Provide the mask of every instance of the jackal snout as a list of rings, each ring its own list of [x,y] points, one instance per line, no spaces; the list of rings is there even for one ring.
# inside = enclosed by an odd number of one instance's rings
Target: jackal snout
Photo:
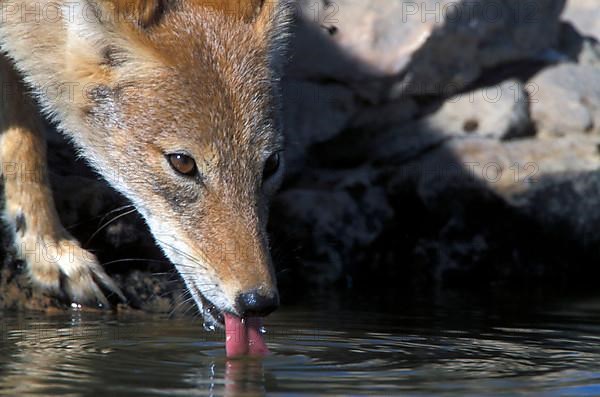
[[[200,306],[204,298],[221,311],[241,316],[266,315],[277,307],[279,299],[266,229],[270,197],[281,182],[283,170],[279,153],[273,151],[270,145],[254,145],[243,140],[233,141],[225,136],[218,135],[210,146],[218,144],[218,150],[207,150],[203,140],[196,141],[186,138],[186,146],[197,162],[199,180],[188,180],[179,176],[168,168],[168,162],[157,156],[157,164],[151,173],[152,183],[136,185],[132,197],[140,197],[138,207],[147,220],[158,243],[176,266]],[[269,135],[276,142],[278,135],[274,129]]]
[[[217,293],[211,295],[211,288],[199,288],[205,297],[221,309],[240,316],[267,315],[278,306],[279,300],[275,275],[269,248],[266,230],[267,204],[268,199],[261,186],[255,190],[242,194],[238,191],[234,194],[221,191],[207,193],[202,204],[206,209],[205,216],[197,218],[196,229],[190,231],[198,236],[190,242],[192,249],[208,269],[199,269],[199,274],[189,276],[196,279],[211,275],[214,282],[214,288],[220,291],[226,302],[221,303]],[[231,173],[240,173],[248,168],[239,165],[232,167]]]

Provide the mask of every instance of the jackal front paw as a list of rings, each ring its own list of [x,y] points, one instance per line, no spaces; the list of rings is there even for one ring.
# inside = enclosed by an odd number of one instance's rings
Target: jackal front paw
[[[29,274],[33,282],[38,286],[52,293],[59,294],[66,294],[72,302],[92,306],[109,307],[109,303],[101,288],[108,290],[116,294],[123,302],[125,299],[120,289],[106,273],[93,254],[83,249],[75,239],[71,238],[54,239],[50,238],[43,238],[39,237],[31,239],[22,239],[18,248],[20,256],[26,261]]]

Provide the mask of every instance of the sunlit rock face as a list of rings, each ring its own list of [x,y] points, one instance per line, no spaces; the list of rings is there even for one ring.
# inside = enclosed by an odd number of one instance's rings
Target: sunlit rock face
[[[511,62],[547,56],[544,52],[558,42],[559,26],[556,22],[564,7],[565,0],[508,1],[488,0],[467,1],[441,0],[410,1],[406,0],[382,1],[341,0],[337,1],[323,0],[319,1],[303,0],[297,6],[297,13],[301,22],[294,41],[296,58],[310,60],[310,62],[294,62],[290,69],[295,74],[367,83],[364,78],[390,78],[394,82],[392,92],[396,96],[408,91],[412,94],[441,94],[461,90],[480,76],[483,69]],[[383,91],[390,91],[388,86]]]
[[[597,38],[600,37],[600,21],[598,18],[598,3],[593,0],[568,0],[564,15],[564,19],[575,25],[578,30],[584,35]]]

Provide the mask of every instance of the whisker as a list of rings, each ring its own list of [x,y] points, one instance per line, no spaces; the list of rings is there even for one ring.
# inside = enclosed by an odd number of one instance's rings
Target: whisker
[[[92,221],[96,219],[100,218],[102,219],[98,222],[101,223],[106,217],[106,216],[114,212],[119,211],[125,209],[129,207],[135,207],[132,205],[127,205],[111,210],[104,214],[94,216],[72,224],[65,226],[66,229],[69,230]]]
[[[99,222],[100,223],[101,223],[111,214],[115,212],[116,212],[130,208],[134,208],[135,207],[131,204],[127,205],[125,205],[112,210],[103,215]]]
[[[188,315],[188,314],[191,310],[198,309],[198,308],[195,304],[193,305],[189,305],[189,307],[182,312],[181,315],[184,316]],[[195,311],[198,313],[200,313],[200,311],[198,310]],[[193,317],[195,317],[194,315]]]
[[[87,246],[93,239],[97,234],[108,226],[115,221],[123,217],[131,214],[135,212],[136,211],[135,207],[134,209],[118,215],[113,218],[109,221],[100,226],[91,236],[86,242],[83,246]]]
[[[282,269],[281,269],[278,271],[276,273],[277,276],[287,273],[293,270],[289,267],[287,267]]]
[[[208,271],[207,267],[200,262],[194,257],[178,248],[169,243],[166,242],[155,236],[155,238],[158,242],[167,246],[187,259],[194,264]],[[184,267],[188,267],[192,268],[192,266],[186,265],[179,263],[178,266]]]
[[[151,259],[143,258],[122,258],[124,259],[119,259],[106,262],[104,262],[100,265],[104,266],[123,262],[150,262],[155,263],[170,264],[170,262],[162,260]]]
[[[184,315],[188,313],[192,308],[197,307],[194,301],[192,296],[190,296],[190,297],[178,303],[174,306],[170,312],[170,316],[176,315],[175,314],[175,312],[180,312],[182,307],[183,307],[188,304],[188,307],[180,314]]]
[[[152,276],[167,276],[176,274],[178,272],[175,270],[167,272],[161,272],[151,273]],[[172,281],[178,281],[176,280],[169,280]]]
[[[197,314],[192,317],[195,318],[200,317],[202,313],[200,311],[198,306],[195,302],[194,295],[191,290],[186,288],[184,292],[184,296],[189,295],[187,298],[175,305],[171,311],[171,315],[175,315],[175,312],[178,311],[184,316],[188,314],[190,310],[197,309]],[[189,305],[183,312],[180,312],[180,308],[185,305]]]

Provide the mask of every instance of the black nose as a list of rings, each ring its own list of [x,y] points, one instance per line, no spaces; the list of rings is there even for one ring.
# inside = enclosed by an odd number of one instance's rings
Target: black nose
[[[277,292],[272,292],[267,295],[258,290],[253,290],[241,294],[237,297],[236,302],[241,317],[256,316],[266,316],[279,307],[279,296]]]

